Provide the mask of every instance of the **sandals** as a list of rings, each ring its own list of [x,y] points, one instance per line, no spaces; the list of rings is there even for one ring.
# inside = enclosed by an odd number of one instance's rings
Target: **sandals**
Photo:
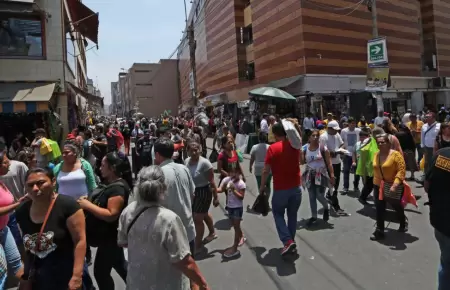
[[[207,244],[218,238],[218,235],[216,234],[212,234],[214,235],[208,235],[205,239],[204,237],[203,244]]]
[[[239,256],[240,255],[240,251],[238,249],[237,251],[230,253],[224,252],[223,257],[228,259]]]

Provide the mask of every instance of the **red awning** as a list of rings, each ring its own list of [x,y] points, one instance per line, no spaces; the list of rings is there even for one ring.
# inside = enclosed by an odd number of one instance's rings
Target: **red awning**
[[[96,44],[98,44],[99,15],[86,6],[78,0],[67,0],[69,11],[72,19],[72,24],[75,26],[76,30]]]

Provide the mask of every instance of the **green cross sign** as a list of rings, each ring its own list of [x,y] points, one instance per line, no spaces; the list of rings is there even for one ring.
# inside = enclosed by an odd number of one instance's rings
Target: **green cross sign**
[[[384,38],[379,38],[377,39],[369,40],[367,47],[368,60],[368,64],[371,65],[381,64],[384,63],[388,63],[387,51],[386,46],[386,39]]]

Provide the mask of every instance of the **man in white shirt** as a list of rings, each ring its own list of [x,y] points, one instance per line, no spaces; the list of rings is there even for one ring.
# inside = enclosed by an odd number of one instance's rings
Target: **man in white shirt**
[[[315,122],[312,116],[312,112],[308,112],[306,117],[304,118],[303,123],[304,132],[303,137],[304,135],[303,143],[306,144],[311,134],[311,132],[314,128]]]
[[[374,120],[374,124],[377,126],[382,127],[380,126],[384,123],[383,122],[386,118],[383,111],[379,111],[378,114],[378,115]]]
[[[356,144],[359,140],[359,134],[361,130],[360,128],[356,128],[356,122],[354,118],[350,117],[348,120],[348,127],[343,129],[341,132],[341,136],[344,143],[344,148],[350,152],[343,157],[344,169],[343,168],[344,173],[344,184],[343,195],[347,194],[349,190],[349,184],[350,172],[352,168],[353,164],[352,157]],[[355,192],[359,191],[358,187],[359,181],[360,176],[355,174],[353,183]]]
[[[343,212],[339,205],[338,196],[337,198],[339,185],[341,169],[341,160],[339,155],[340,154],[336,152],[345,145],[339,133],[340,127],[337,121],[334,120],[327,123],[327,132],[323,133],[320,137],[319,142],[321,147],[326,146],[330,153],[335,179],[334,190],[332,194],[328,193],[326,197],[331,198],[331,202],[333,207],[338,214],[342,214]]]
[[[439,133],[441,124],[436,121],[436,113],[429,111],[425,117],[426,123],[422,126],[421,133],[421,146],[423,149],[425,161],[424,168],[424,172],[427,172],[432,164],[433,153],[436,137]]]
[[[261,122],[260,123],[260,132],[262,132],[268,134],[269,132],[269,127],[267,119],[268,119],[269,115],[267,113],[263,113]]]

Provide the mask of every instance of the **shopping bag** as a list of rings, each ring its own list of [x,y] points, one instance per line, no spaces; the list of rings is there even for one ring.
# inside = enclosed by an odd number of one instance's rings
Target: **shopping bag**
[[[236,148],[236,150],[238,150],[241,152],[246,152],[248,142],[249,138],[249,135],[241,134],[236,134],[235,144]]]
[[[42,155],[46,155],[52,152],[52,148],[50,144],[48,139],[46,138],[42,138],[41,141],[40,150],[40,154]]]
[[[269,204],[268,199],[266,195],[261,195],[260,193],[256,199],[253,205],[252,206],[252,211],[264,215],[262,216],[267,216],[269,212]]]
[[[51,153],[51,160],[56,160],[62,156],[59,145],[56,141],[48,139],[48,143],[49,143],[52,149]]]
[[[213,149],[209,157],[209,161],[212,163],[213,163],[217,162],[218,158],[218,154],[219,155],[216,149]]]
[[[298,124],[296,124],[290,119],[282,119],[282,124],[287,135],[287,137],[291,145],[294,149],[301,149],[302,147],[302,142],[300,134],[297,128]]]
[[[243,155],[241,151],[239,150],[236,151],[238,158],[238,160],[241,164],[244,160]]]

